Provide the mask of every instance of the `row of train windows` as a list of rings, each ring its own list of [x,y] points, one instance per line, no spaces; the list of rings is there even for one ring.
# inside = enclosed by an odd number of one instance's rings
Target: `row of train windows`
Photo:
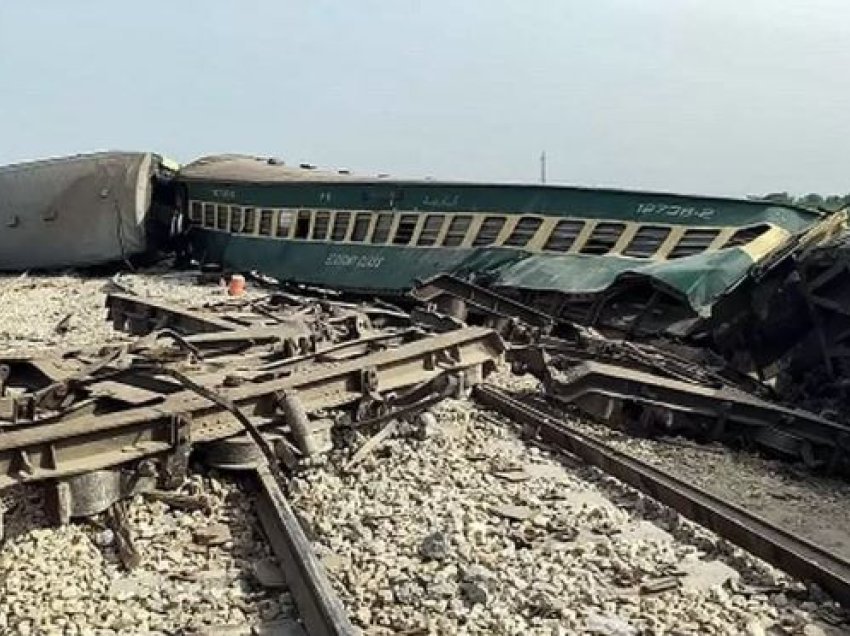
[[[277,228],[274,232],[275,210],[259,209],[191,202],[190,220],[203,226],[238,233],[283,236],[299,239],[345,241],[378,244],[411,245],[420,218],[420,214],[401,214],[394,234],[390,237],[396,213],[378,213],[373,222],[373,212],[337,211],[333,218],[331,212],[319,210],[281,211],[277,216]],[[641,225],[621,253],[625,256],[650,259],[668,238],[672,227]],[[600,255],[607,254],[615,247],[626,227],[624,222],[598,222],[578,251],[583,254]],[[688,228],[666,258],[680,258],[705,251],[719,235],[720,228]],[[544,251],[567,252],[574,244],[585,226],[585,221],[564,219],[557,222],[543,246]],[[539,217],[523,217],[518,220],[510,234],[499,244],[511,247],[525,247],[535,235],[544,221]],[[472,223],[472,215],[452,215],[441,241],[440,246],[457,247],[464,243]],[[507,217],[486,215],[471,243],[475,247],[493,245],[507,222]],[[416,246],[436,246],[445,224],[446,214],[427,214],[415,242]],[[738,229],[721,247],[741,246],[754,240],[770,229],[767,224]]]

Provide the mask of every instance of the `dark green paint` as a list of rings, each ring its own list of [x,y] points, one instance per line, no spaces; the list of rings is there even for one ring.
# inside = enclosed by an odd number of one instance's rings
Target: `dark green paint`
[[[195,229],[193,238],[198,256],[238,271],[257,270],[279,279],[349,290],[389,294],[406,293],[417,281],[445,272],[466,276],[483,276],[494,286],[574,293],[597,293],[605,290],[625,276],[643,276],[681,297],[695,310],[704,314],[714,300],[743,278],[753,263],[747,254],[736,247],[669,261],[654,261],[614,256],[534,254],[511,248],[428,248],[290,240]],[[819,221],[821,216],[810,210],[764,202],[706,197],[551,186],[484,185],[394,181],[379,182],[359,181],[223,182],[184,179],[190,200],[212,201],[259,208],[319,208],[345,210],[379,210],[416,211],[420,213],[489,212],[508,214],[533,214],[694,226],[743,226],[769,222],[796,234]]]
[[[474,275],[486,277],[490,285],[541,291],[558,291],[566,293],[596,293],[604,291],[624,275],[636,275],[655,280],[687,301],[696,312],[706,312],[712,302],[744,276],[753,263],[743,250],[736,248],[704,253],[685,258],[661,262],[619,257],[593,256],[577,254],[553,255],[535,254],[508,248],[425,248],[328,243],[266,238],[195,229],[194,242],[200,256],[238,271],[256,270],[284,281],[291,281],[348,290],[399,295],[411,289],[415,282],[445,272],[463,276]]]
[[[311,208],[432,212],[491,212],[509,214],[532,214],[699,226],[741,226],[764,222],[773,223],[796,233],[820,219],[820,215],[810,210],[766,202],[669,194],[548,186],[453,184],[410,182],[365,183],[331,182],[301,182],[265,184],[220,183],[186,181],[190,199],[272,208]]]

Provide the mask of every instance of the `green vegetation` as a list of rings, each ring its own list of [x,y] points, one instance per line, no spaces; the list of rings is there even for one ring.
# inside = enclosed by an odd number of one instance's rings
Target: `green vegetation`
[[[810,193],[803,196],[795,197],[786,192],[778,192],[776,193],[770,193],[763,196],[755,196],[750,198],[761,200],[769,201],[782,204],[794,204],[812,208],[830,210],[836,210],[848,205],[850,205],[850,194],[841,195],[833,194],[824,196],[816,193]]]

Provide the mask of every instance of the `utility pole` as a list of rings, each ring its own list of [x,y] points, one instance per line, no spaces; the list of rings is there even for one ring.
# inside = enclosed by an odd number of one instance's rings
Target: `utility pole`
[[[541,152],[540,159],[540,181],[543,185],[546,183],[546,154],[545,150]]]

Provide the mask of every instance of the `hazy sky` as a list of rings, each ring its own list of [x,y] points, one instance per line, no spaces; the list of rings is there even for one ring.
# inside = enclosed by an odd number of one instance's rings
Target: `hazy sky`
[[[537,181],[540,150],[547,150],[549,182],[742,195],[786,189],[795,192],[850,192],[850,8],[849,0],[446,0],[410,1],[300,0],[256,2],[1,0],[0,17],[0,163],[101,149],[153,150],[183,161],[214,152],[246,152],[368,172],[488,180]]]

